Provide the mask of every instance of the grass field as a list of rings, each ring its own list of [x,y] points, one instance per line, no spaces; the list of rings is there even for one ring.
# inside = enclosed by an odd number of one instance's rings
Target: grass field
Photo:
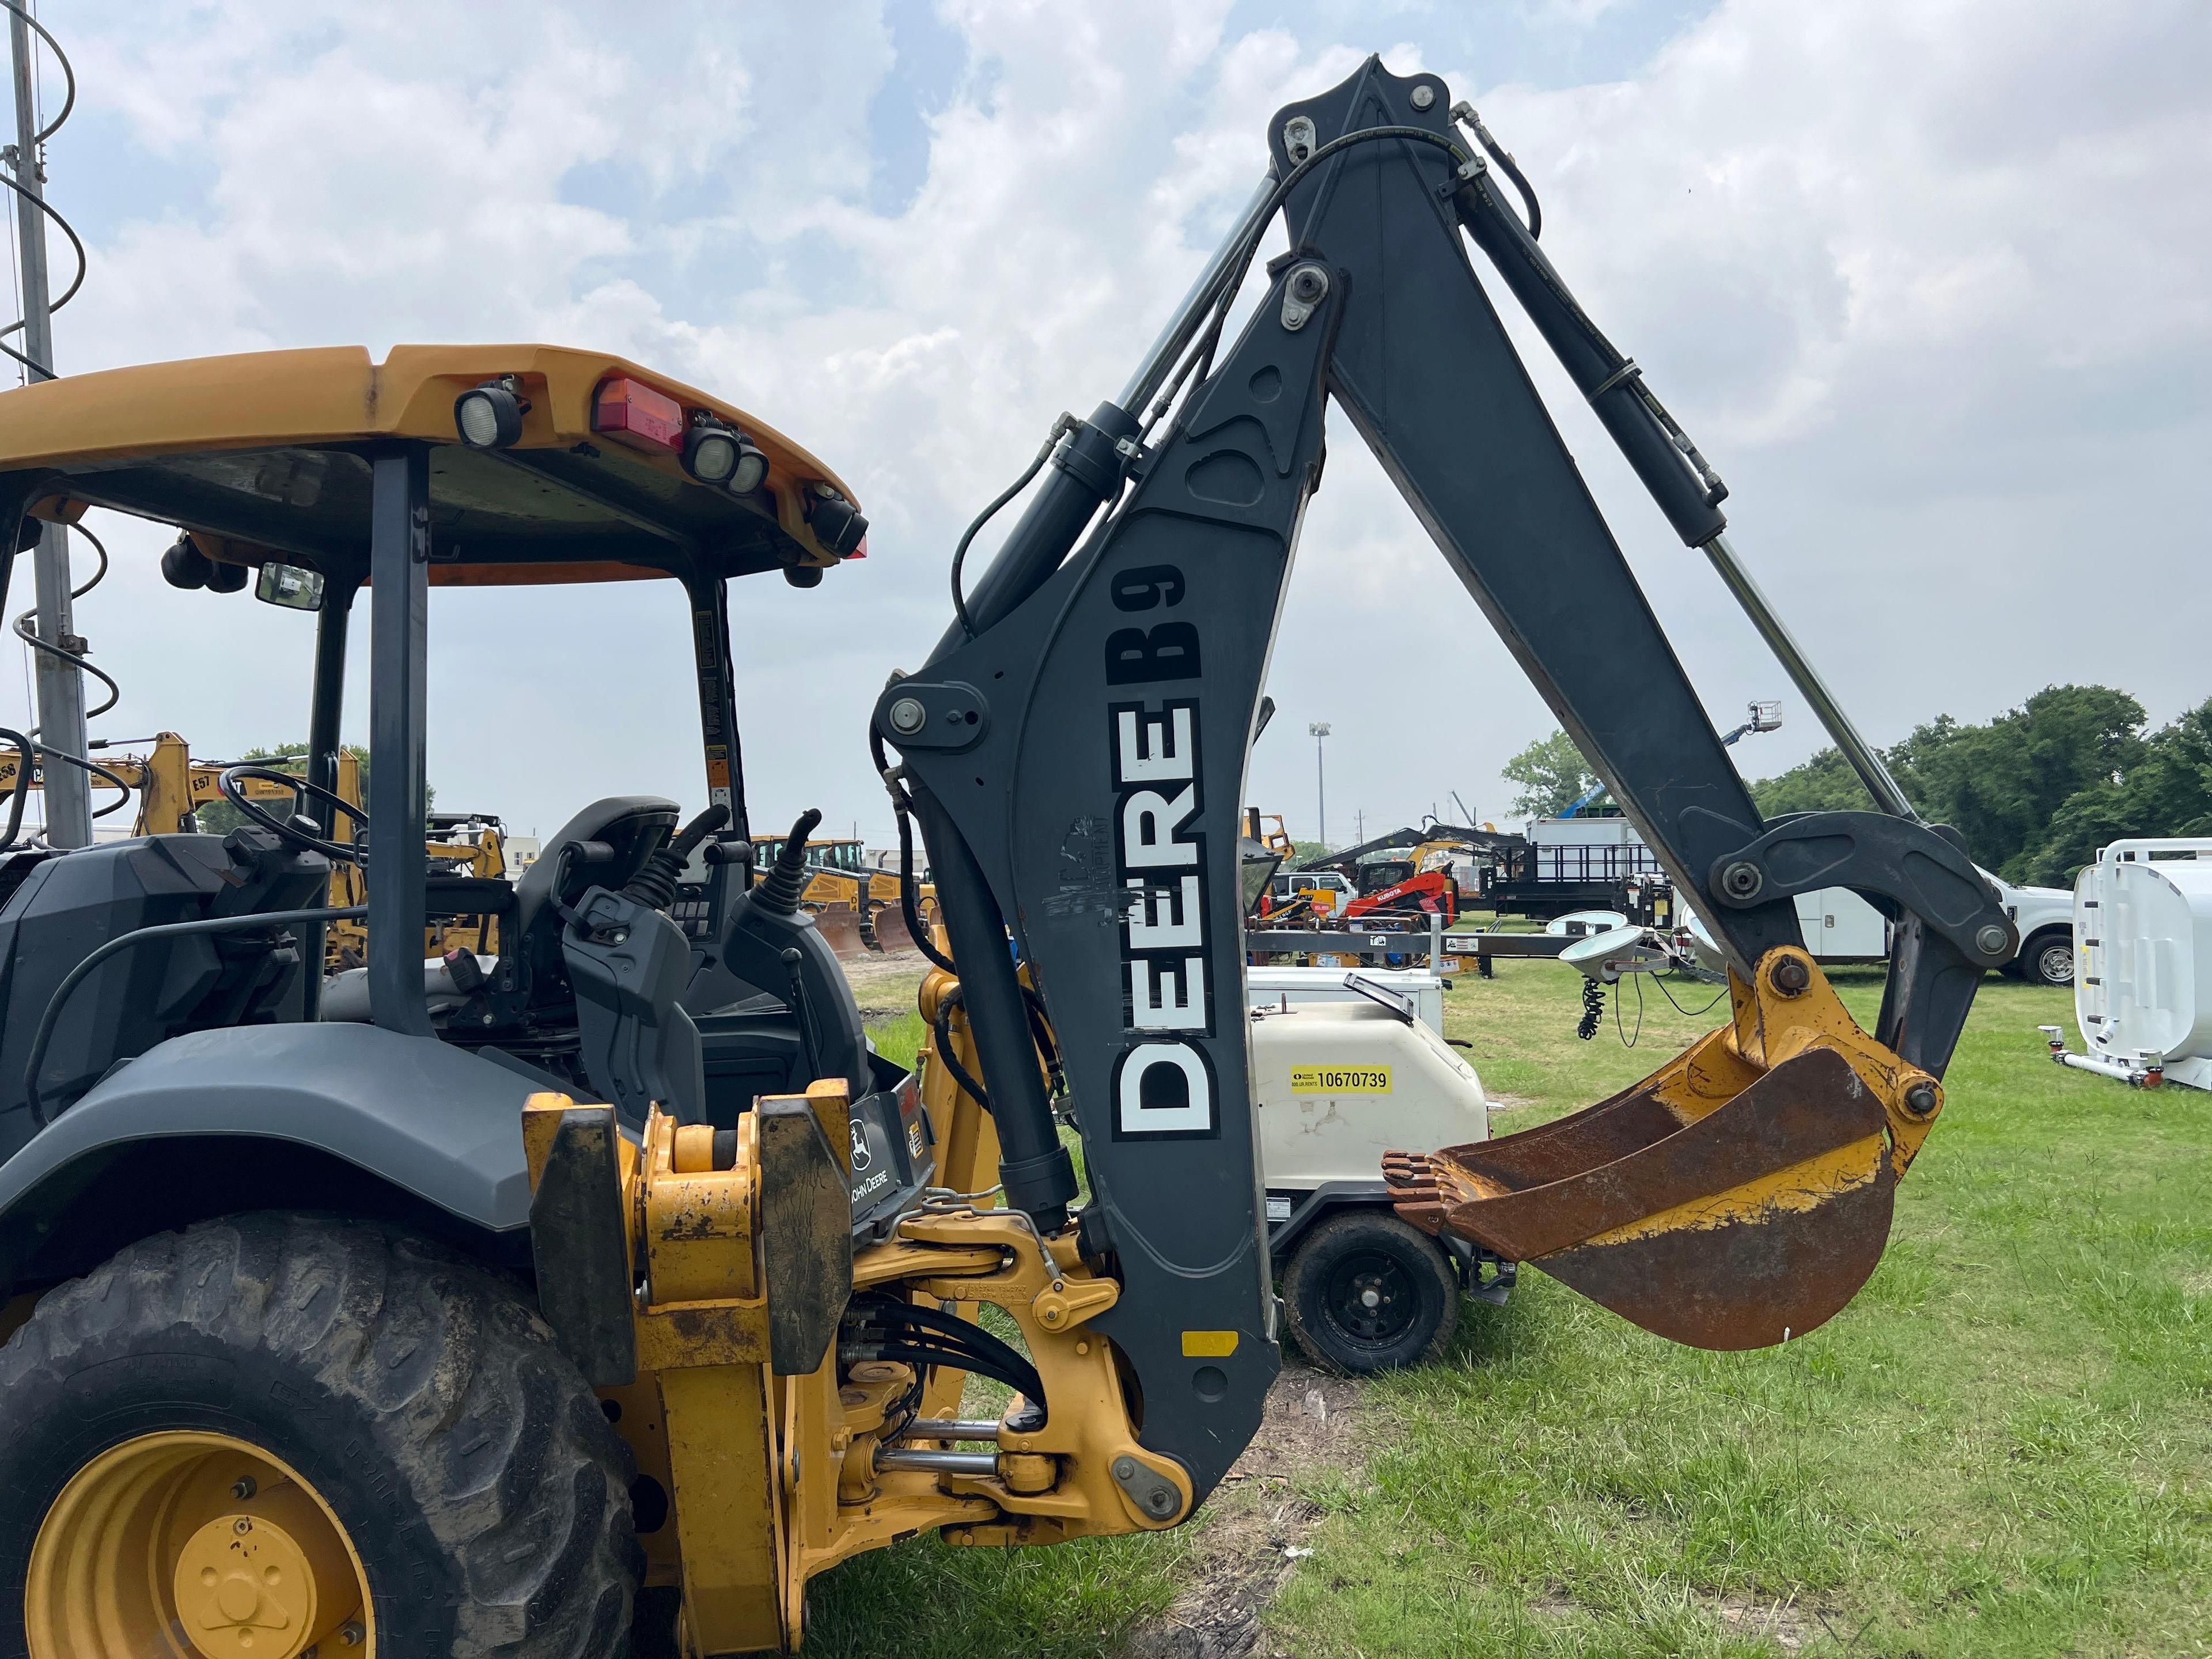
[[[1504,1310],[1468,1304],[1446,1362],[1366,1386],[1367,1457],[1305,1474],[1301,1495],[1327,1515],[1265,1619],[1261,1654],[1637,1656],[1850,1653],[1888,1656],[2185,1655],[2212,1650],[2212,1097],[2180,1090],[2147,1093],[2049,1064],[2034,1027],[2072,1021],[2066,996],[1991,978],[1949,1074],[1947,1111],[1903,1188],[1889,1255],[1858,1300],[1827,1327],[1778,1351],[1717,1356],[1668,1346],[1532,1272]],[[1018,1553],[954,1550],[924,1539],[849,1565],[817,1585],[811,1651],[831,1654],[1066,1655],[1121,1652],[1170,1601],[1200,1545],[1183,1533]],[[1610,1016],[1595,1042],[1576,1042],[1577,980],[1553,963],[1504,963],[1493,981],[1463,976],[1448,997],[1448,1034],[1469,1040],[1504,1133],[1597,1098],[1644,1074],[1710,1025],[1646,992],[1638,1046],[1625,1049]],[[1880,975],[1844,973],[1844,996],[1871,1026]],[[1675,988],[1693,1012],[1711,990]],[[1620,1030],[1637,1035],[1633,992]]]

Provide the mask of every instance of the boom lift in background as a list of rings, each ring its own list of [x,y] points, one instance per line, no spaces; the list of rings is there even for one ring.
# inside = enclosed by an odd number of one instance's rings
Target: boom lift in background
[[[1337,401],[1716,936],[1731,971],[1732,1021],[1632,1091],[1540,1131],[1385,1160],[1403,1224],[1553,1274],[1661,1334],[1721,1349],[1782,1341],[1834,1314],[1881,1255],[1895,1187],[1941,1107],[1940,1074],[2007,924],[1953,836],[1918,823],[1770,615],[1723,539],[1718,479],[1570,297],[1431,76],[1393,76],[1371,59],[1340,88],[1280,112],[1253,204],[1120,398],[1066,426],[1043,485],[983,578],[921,669],[886,686],[871,724],[907,854],[920,820],[940,906],[932,931],[902,880],[903,916],[933,961],[919,1000],[931,1036],[912,1077],[869,1053],[851,992],[801,901],[810,812],[755,882],[732,684],[731,584],[772,570],[805,589],[860,547],[866,520],[823,464],[738,410],[616,359],[532,345],[285,352],[111,371],[0,393],[0,507],[14,522],[99,506],[177,525],[204,558],[322,579],[302,810],[216,837],[155,836],[1,865],[0,1270],[19,1328],[0,1354],[0,1627],[26,1630],[33,1659],[135,1659],[167,1644],[267,1659],[502,1650],[522,1659],[617,1651],[644,1570],[688,1656],[797,1646],[811,1578],[855,1554],[933,1530],[959,1544],[1019,1545],[1172,1527],[1194,1513],[1255,1432],[1278,1358],[1243,998],[1243,775],[1298,516],[1321,476],[1324,403]],[[431,587],[652,579],[679,586],[696,661],[707,811],[635,795],[585,806],[517,884],[483,981],[443,1000],[416,959],[428,919],[471,899],[426,876],[422,769]],[[1467,256],[1481,247],[1676,526],[1733,586],[1886,811],[1760,821],[1540,404]],[[334,1009],[317,964],[331,866],[364,852],[331,825],[349,604],[368,592],[373,780],[366,852],[369,958],[359,1009]],[[1861,1031],[1801,947],[1790,895],[1840,883],[1891,908],[1899,940],[1878,1030]],[[1291,234],[1240,336],[1224,322],[1278,215]],[[995,1419],[957,1415],[971,1373],[1015,1391]],[[623,642],[580,628],[544,641],[619,667]],[[1055,1095],[1081,1129],[1089,1197],[1054,1133]],[[975,1316],[988,1303],[1019,1332],[1018,1347]]]

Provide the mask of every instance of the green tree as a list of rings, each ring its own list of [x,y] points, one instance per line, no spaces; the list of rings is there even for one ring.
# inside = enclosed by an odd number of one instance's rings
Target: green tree
[[[2143,739],[2138,758],[2117,778],[2098,780],[2069,796],[2021,857],[2026,879],[2041,884],[2067,886],[2101,847],[2118,838],[2144,836],[2212,836],[2212,700],[2209,700]]]
[[[2122,836],[2212,833],[2212,702],[2146,737],[2144,710],[2133,696],[2106,686],[2051,686],[1984,724],[1963,724],[1945,714],[1920,726],[1882,757],[1905,793],[1925,817],[1958,828],[1978,862],[2013,881],[2065,886],[2102,844]],[[1753,785],[1762,813],[1867,808],[1872,802],[1837,751],[1825,749],[1796,769]]]
[[[1577,746],[1564,731],[1558,731],[1529,744],[1500,768],[1503,777],[1521,787],[1513,804],[1515,812],[1534,817],[1555,817],[1597,785],[1598,780]]]

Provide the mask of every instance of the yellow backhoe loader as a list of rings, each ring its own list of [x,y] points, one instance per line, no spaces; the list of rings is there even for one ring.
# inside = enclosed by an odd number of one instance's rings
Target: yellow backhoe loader
[[[1169,1528],[1190,1517],[1253,1436],[1279,1359],[1243,996],[1242,792],[1296,526],[1320,476],[1324,410],[1345,413],[1711,931],[1730,968],[1731,1019],[1634,1090],[1538,1130],[1389,1160],[1409,1263],[1438,1231],[1552,1273],[1653,1331],[1717,1349],[1781,1342],[1836,1314],[1874,1267],[1978,979],[2015,941],[1955,836],[1915,820],[1735,560],[1711,466],[1577,305],[1504,189],[1514,171],[1435,76],[1395,76],[1371,59],[1342,85],[1277,113],[1253,203],[1120,397],[1059,428],[1030,504],[979,580],[953,575],[953,623],[877,700],[869,733],[911,872],[919,823],[939,906],[927,930],[902,872],[901,909],[933,958],[918,1072],[881,1061],[805,898],[809,812],[756,873],[730,665],[746,583],[773,575],[809,589],[864,545],[867,520],[830,469],[741,408],[617,357],[524,344],[275,352],[124,368],[0,392],[0,515],[14,524],[105,508],[177,527],[164,568],[181,607],[240,604],[238,566],[315,626],[305,777],[232,767],[217,785],[248,821],[226,837],[150,835],[69,852],[17,845],[0,869],[0,1271],[15,1330],[0,1357],[0,1631],[36,1659],[613,1655],[653,1586],[688,1656],[798,1648],[816,1576],[921,1532],[993,1547]],[[442,588],[657,580],[695,653],[704,811],[635,794],[584,805],[503,898],[428,869],[422,773],[428,635]],[[1705,550],[1884,809],[1763,820],[1723,750],[1492,308],[1469,244],[1522,306],[1684,540]],[[1889,908],[1899,941],[1878,1028],[1855,1024],[1797,938],[1794,893],[1840,884]],[[361,833],[333,831],[349,616],[367,592],[373,769]],[[574,624],[542,628],[547,663],[605,674],[649,645],[579,595]],[[496,905],[497,957],[424,961],[425,926]],[[318,930],[362,918],[368,966],[325,980]],[[1290,234],[1239,334],[1224,324],[1276,220]],[[1087,1190],[1054,1130],[1054,1077],[1082,1134]],[[995,1416],[960,1417],[969,1376],[1012,1389]],[[329,902],[333,865],[362,871],[364,903]],[[1389,1251],[1375,1263],[1377,1326],[1397,1304]],[[256,776],[295,792],[281,815],[247,795]]]

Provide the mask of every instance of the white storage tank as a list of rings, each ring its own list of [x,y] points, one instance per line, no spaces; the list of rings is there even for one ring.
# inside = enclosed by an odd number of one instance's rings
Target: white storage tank
[[[1426,969],[1266,966],[1247,968],[1248,1004],[1255,1010],[1290,1010],[1316,1004],[1365,1004],[1373,1000],[1351,981],[1358,979],[1410,998],[1417,1018],[1441,1036],[1443,1030],[1443,976]]]
[[[2135,1070],[2162,1063],[2166,1081],[2212,1089],[2212,838],[2122,840],[2107,846],[2076,880],[2074,919],[2077,1023],[2092,1056]]]

